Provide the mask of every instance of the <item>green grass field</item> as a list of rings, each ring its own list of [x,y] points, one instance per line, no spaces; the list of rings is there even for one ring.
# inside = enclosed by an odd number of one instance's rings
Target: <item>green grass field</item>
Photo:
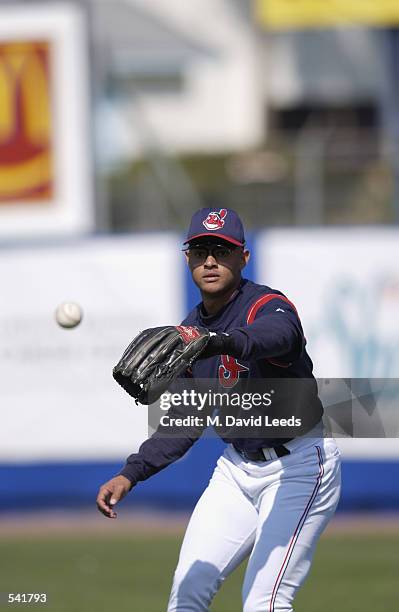
[[[140,535],[128,533],[109,537],[99,535],[30,536],[4,539],[0,544],[0,592],[48,592],[49,603],[45,606],[21,604],[10,606],[3,604],[1,609],[44,609],[48,611],[89,612],[95,611],[128,612],[161,612],[165,610],[173,571],[176,563],[181,537],[173,535]],[[333,534],[321,539],[311,574],[296,602],[295,612],[392,612],[399,609],[399,533],[388,534],[360,535]],[[245,566],[241,566],[226,582],[211,608],[213,612],[239,612],[241,608],[240,587]]]

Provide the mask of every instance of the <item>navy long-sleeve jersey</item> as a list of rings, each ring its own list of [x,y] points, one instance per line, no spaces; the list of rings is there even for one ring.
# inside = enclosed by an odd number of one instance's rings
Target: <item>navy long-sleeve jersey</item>
[[[234,357],[221,355],[193,362],[191,375],[196,379],[217,379],[221,386],[231,387],[240,376],[258,379],[302,378],[314,380],[311,402],[312,418],[315,424],[321,418],[323,410],[317,394],[317,385],[312,373],[313,364],[305,348],[306,343],[301,324],[296,308],[280,291],[243,279],[231,300],[215,315],[207,315],[201,302],[194,308],[181,325],[206,327],[209,331],[220,332],[228,332],[234,344]],[[125,465],[120,473],[128,478],[133,484],[146,479],[159,471],[185,454],[198,438],[198,432],[185,429],[180,438],[163,436],[163,429],[161,425],[154,434],[140,446],[139,451],[129,456]],[[253,451],[263,447],[281,444],[288,439],[261,438],[239,438],[228,441],[233,443],[237,450]]]

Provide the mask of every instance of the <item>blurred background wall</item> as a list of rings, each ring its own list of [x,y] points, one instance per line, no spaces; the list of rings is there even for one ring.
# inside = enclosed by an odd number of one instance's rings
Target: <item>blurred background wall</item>
[[[183,233],[193,211],[200,206],[236,208],[247,226],[253,258],[247,276],[283,291],[295,302],[302,317],[316,374],[321,377],[394,378],[399,376],[398,176],[399,150],[398,32],[399,10],[394,3],[351,0],[333,14],[320,1],[320,11],[308,11],[309,1],[297,2],[298,12],[286,14],[286,1],[197,0],[65,1],[0,2],[0,415],[0,510],[93,504],[98,485],[117,472],[126,457],[147,437],[146,413],[114,386],[110,371],[128,342],[141,328],[180,321],[199,298],[185,271],[180,251]],[[387,439],[339,440],[345,461],[342,509],[399,508],[399,447],[397,435]],[[136,489],[128,503],[190,508],[204,487],[223,443],[209,439],[198,442],[185,458]],[[56,327],[52,313],[62,300],[79,301],[85,313],[81,326],[69,332]]]

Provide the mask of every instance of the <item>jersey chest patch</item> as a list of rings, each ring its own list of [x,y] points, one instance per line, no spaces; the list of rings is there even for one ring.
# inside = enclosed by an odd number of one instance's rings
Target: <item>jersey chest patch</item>
[[[222,386],[226,388],[230,388],[236,385],[240,378],[240,374],[244,372],[248,372],[249,368],[241,364],[234,358],[230,356],[226,355],[221,355],[221,364],[218,369],[218,376],[219,382]]]

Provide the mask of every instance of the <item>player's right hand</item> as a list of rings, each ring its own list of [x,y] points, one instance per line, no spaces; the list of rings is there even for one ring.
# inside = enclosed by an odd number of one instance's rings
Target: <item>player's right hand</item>
[[[113,509],[116,504],[130,491],[132,484],[129,479],[122,475],[120,475],[111,479],[100,487],[96,502],[98,510],[107,517],[115,519],[117,518],[117,514]]]

